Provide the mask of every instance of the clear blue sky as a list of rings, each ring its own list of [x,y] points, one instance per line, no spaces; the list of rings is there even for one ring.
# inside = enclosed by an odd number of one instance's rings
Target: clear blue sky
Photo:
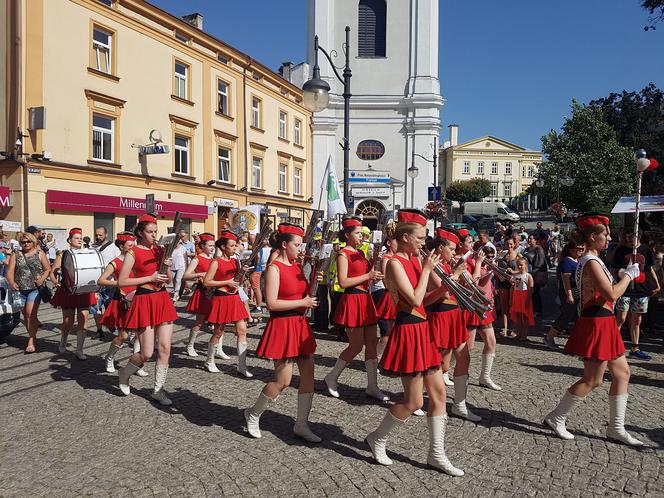
[[[639,90],[651,81],[664,89],[664,23],[655,31],[643,31],[649,14],[639,6],[639,0],[506,0],[440,0],[440,73],[442,93],[447,102],[442,111],[443,139],[447,138],[447,124],[460,124],[460,142],[490,134],[529,148],[540,149],[540,136],[552,129],[559,129],[566,115],[572,98],[584,102],[624,90]],[[156,5],[178,16],[197,11],[204,15],[205,30],[276,70],[283,61],[301,62],[305,58],[306,28],[306,2],[302,0],[246,0],[241,2],[232,0],[151,0]]]

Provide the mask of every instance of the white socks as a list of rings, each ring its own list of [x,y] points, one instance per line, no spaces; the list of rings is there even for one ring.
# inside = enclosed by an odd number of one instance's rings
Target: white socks
[[[205,363],[205,367],[209,372],[218,374],[219,370],[216,366],[215,361],[215,355],[217,351],[218,345],[216,344],[208,343],[207,359]]]
[[[311,443],[319,443],[323,440],[314,433],[311,430],[308,424],[308,420],[312,405],[313,393],[303,393],[298,395],[297,417],[296,422],[293,428],[293,432],[300,437]]]
[[[378,359],[365,360],[365,367],[367,375],[367,379],[368,383],[365,392],[368,396],[372,397],[380,401],[388,401],[389,397],[382,392],[378,387],[377,383],[378,367]]]
[[[567,390],[566,390],[563,397],[553,411],[546,415],[544,422],[551,427],[558,436],[563,439],[568,440],[574,439],[574,435],[567,431],[565,424],[568,415],[571,410],[586,398],[573,395]]]
[[[247,370],[246,362],[247,354],[247,342],[239,342],[238,340],[237,344],[238,360],[238,364],[237,371],[241,374],[247,378],[252,378],[253,374]]]
[[[454,403],[452,409],[452,413],[455,415],[473,422],[477,422],[481,421],[481,417],[477,416],[469,410],[466,404],[466,400],[468,375],[459,376],[455,374],[454,377]]]
[[[642,446],[643,442],[633,437],[625,430],[624,426],[625,416],[628,394],[626,394],[609,396],[609,423],[607,428],[606,435],[608,438],[628,445],[637,446]]]
[[[248,433],[255,438],[262,438],[259,425],[260,417],[265,410],[269,407],[269,405],[276,401],[277,398],[271,399],[261,392],[258,398],[253,406],[244,410],[244,415]]]
[[[464,476],[464,471],[453,466],[445,454],[444,443],[445,434],[447,422],[447,414],[439,416],[427,417],[427,422],[429,433],[429,452],[427,458],[428,465],[441,470],[446,473],[453,476]]]
[[[443,378],[445,385],[449,387],[454,386],[454,384],[452,380],[450,379],[448,371],[443,373]]]
[[[495,355],[495,353],[489,353],[487,354],[482,354],[481,359],[481,366],[479,382],[480,386],[487,387],[492,390],[501,391],[502,387],[494,383],[491,377],[491,372]]]
[[[156,364],[155,373],[155,383],[153,392],[151,395],[152,398],[164,406],[168,406],[172,405],[172,401],[168,398],[163,388],[165,383],[169,366],[167,365]]]
[[[386,455],[386,444],[389,433],[395,429],[395,428],[404,424],[405,420],[400,420],[393,416],[389,410],[388,410],[377,429],[369,434],[365,440],[370,447],[375,460],[382,465],[392,465],[392,460]]]
[[[329,393],[332,397],[339,398],[338,387],[338,378],[343,370],[347,367],[347,362],[339,358],[338,358],[332,370],[325,376],[324,380],[327,387]]]

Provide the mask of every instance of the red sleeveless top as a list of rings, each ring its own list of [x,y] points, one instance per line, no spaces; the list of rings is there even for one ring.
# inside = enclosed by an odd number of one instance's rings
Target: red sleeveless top
[[[233,279],[238,272],[238,266],[237,259],[233,258],[227,260],[220,257],[215,258],[218,264],[214,279],[215,280],[229,280]],[[211,260],[209,264],[207,265],[211,264]]]
[[[116,258],[109,263],[112,264],[114,268],[113,276],[116,281],[118,281],[119,277],[124,261],[124,259]],[[125,287],[118,287],[122,295],[126,295],[136,290],[136,286],[127,286]]]
[[[197,267],[196,265],[195,273],[206,273],[208,270],[210,266],[213,259],[214,258],[207,258],[199,254],[199,255],[196,256],[197,262]]]
[[[154,244],[151,248],[147,249],[135,245],[129,252],[134,256],[135,262],[133,268],[134,277],[139,278],[153,275],[154,273],[158,271],[163,253],[163,248]]]
[[[278,299],[283,300],[298,300],[306,297],[308,290],[309,283],[305,277],[301,267],[299,263],[295,262],[289,265],[283,263],[279,261],[273,261],[270,265],[275,265],[279,272],[280,277],[279,282]]]
[[[412,255],[410,260],[394,254],[393,259],[401,263],[413,289],[417,287],[422,271],[421,265],[419,259]],[[423,303],[416,307],[412,307],[397,290],[390,289],[390,293],[394,296],[396,293],[396,307],[398,312],[404,312],[422,318],[426,318],[426,311]]]
[[[363,275],[369,273],[370,269],[370,264],[362,251],[357,250],[353,251],[346,247],[339,252],[345,255],[348,261],[348,269],[347,276],[351,278]],[[366,282],[355,287],[363,290],[367,290],[367,282]]]

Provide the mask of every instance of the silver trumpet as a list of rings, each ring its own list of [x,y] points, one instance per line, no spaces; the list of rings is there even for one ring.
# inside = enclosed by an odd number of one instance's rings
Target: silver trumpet
[[[499,258],[494,261],[488,258],[485,258],[484,263],[493,271],[496,276],[502,280],[510,281],[512,279],[512,275],[508,272],[506,268],[500,267],[497,263],[506,257],[507,251],[504,251],[505,255],[501,253]]]
[[[481,319],[486,318],[486,312],[491,310],[491,306],[485,304],[485,302],[478,299],[471,290],[465,287],[455,280],[450,275],[446,273],[440,264],[433,268],[436,274],[455,297],[462,310],[473,312]],[[426,250],[422,249],[421,254],[426,258],[430,253]]]

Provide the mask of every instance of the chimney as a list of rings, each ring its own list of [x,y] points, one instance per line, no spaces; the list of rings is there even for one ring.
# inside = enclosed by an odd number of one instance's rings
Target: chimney
[[[451,146],[455,146],[458,145],[458,135],[459,125],[455,124],[451,124],[447,127],[450,129],[450,137],[449,141]]]
[[[290,82],[292,82],[291,78],[291,74],[293,67],[293,63],[289,61],[286,61],[281,64],[278,71],[281,76],[286,80]]]
[[[181,17],[186,22],[199,30],[203,30],[203,15],[199,13],[194,13],[187,15]]]

